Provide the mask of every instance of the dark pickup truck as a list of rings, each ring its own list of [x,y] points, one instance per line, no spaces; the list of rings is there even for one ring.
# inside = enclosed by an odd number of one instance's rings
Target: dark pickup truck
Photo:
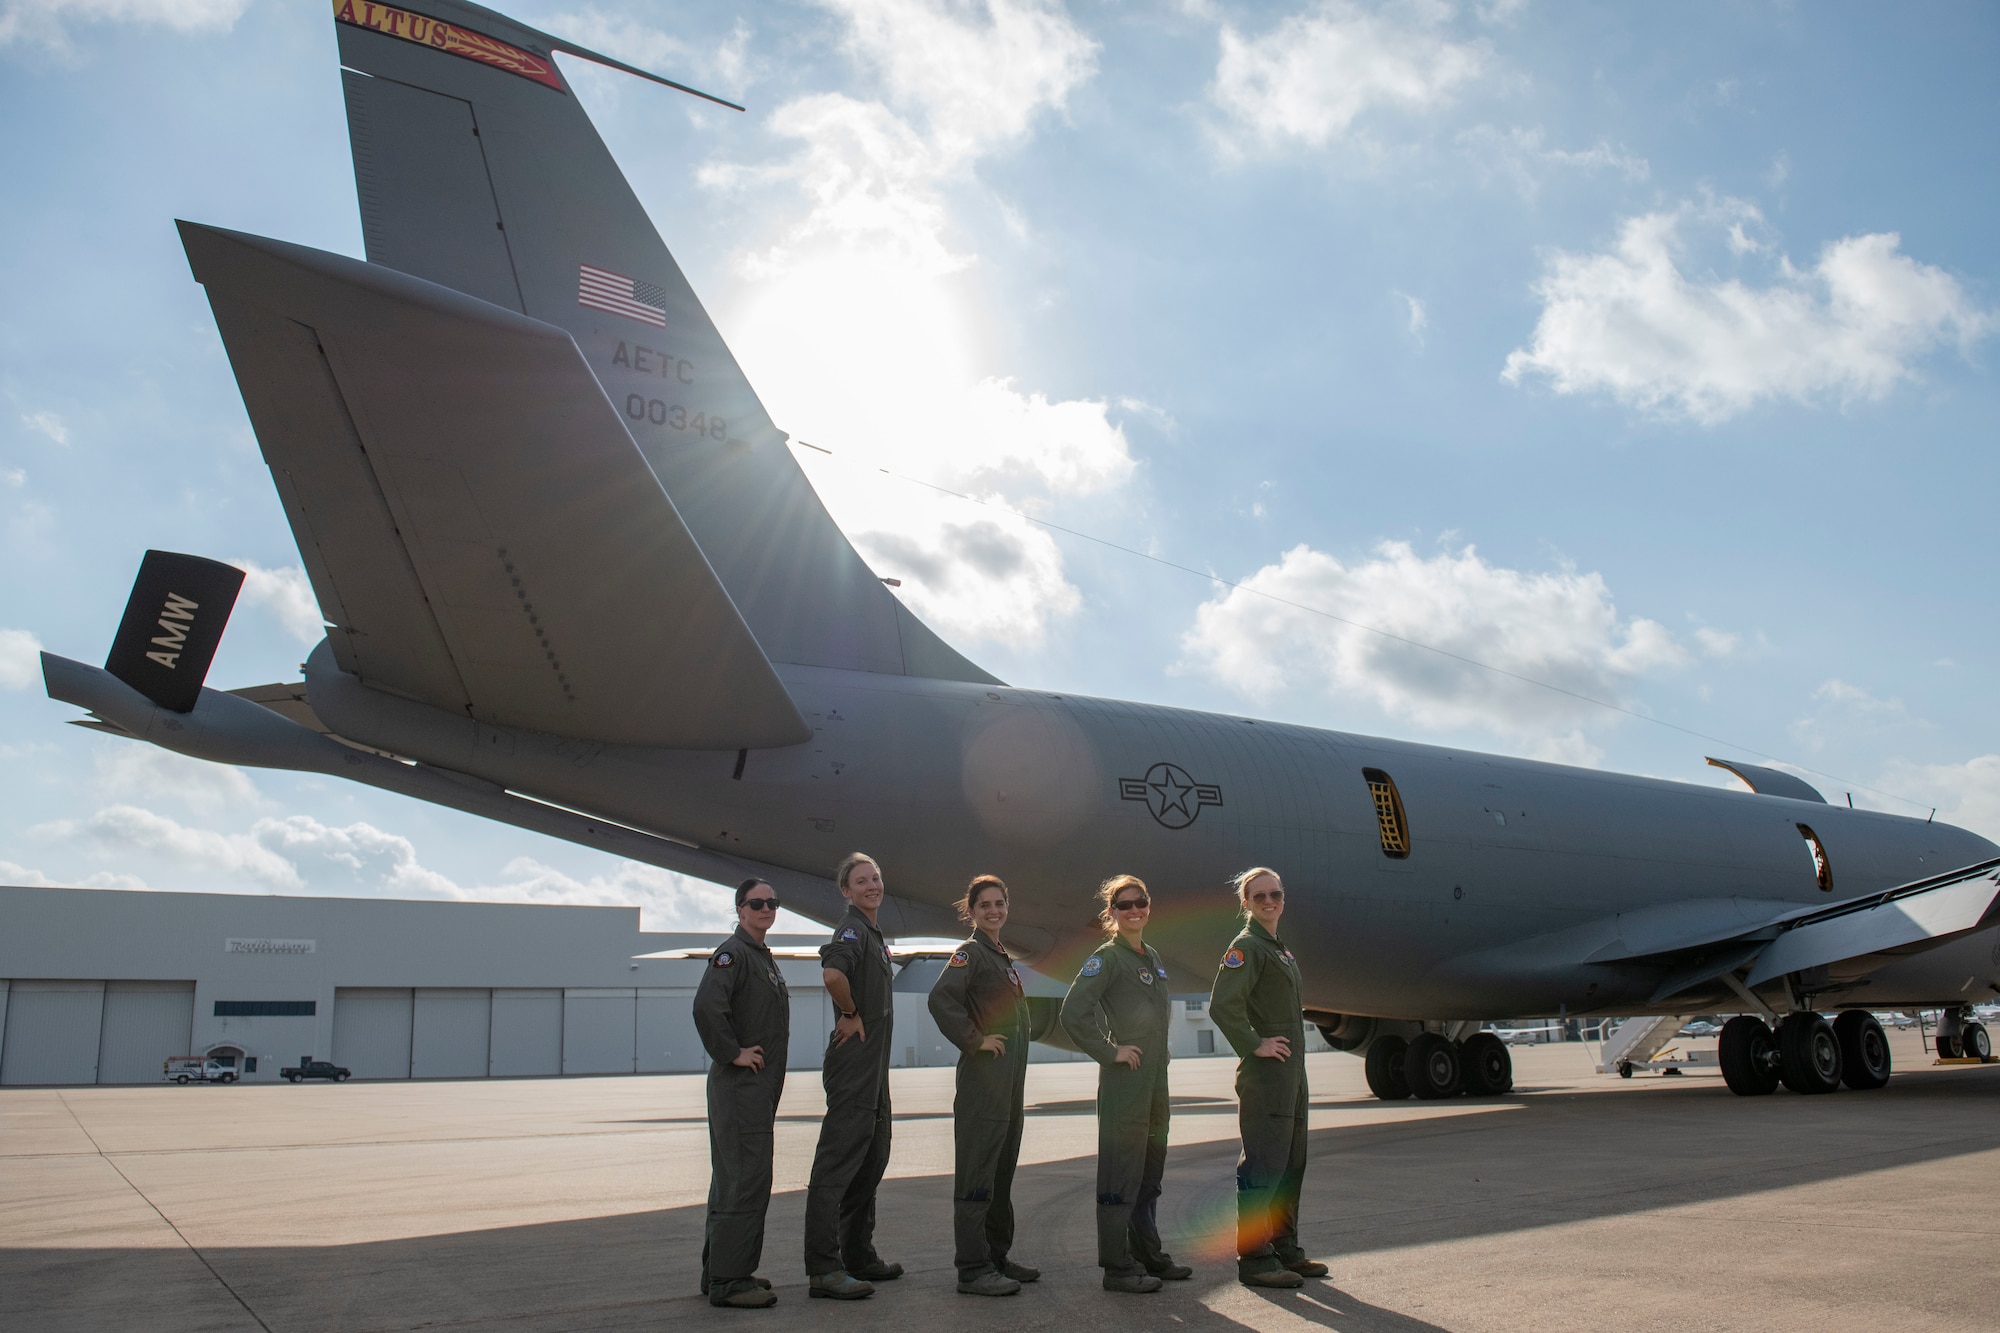
[[[299,1065],[280,1069],[281,1077],[295,1084],[303,1079],[318,1078],[334,1081],[344,1081],[352,1075],[348,1068],[337,1066],[330,1062],[306,1058]]]

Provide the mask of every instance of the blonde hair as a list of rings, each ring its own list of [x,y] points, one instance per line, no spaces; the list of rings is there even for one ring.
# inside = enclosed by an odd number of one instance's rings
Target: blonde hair
[[[972,879],[964,893],[956,903],[955,907],[959,920],[971,924],[973,910],[985,890],[995,888],[999,889],[1003,902],[1010,899],[1009,889],[997,875],[981,874]]]
[[[1112,904],[1124,889],[1136,887],[1150,897],[1150,892],[1144,882],[1134,875],[1122,874],[1103,881],[1096,891],[1096,898],[1100,905],[1096,918],[1107,938],[1117,935],[1117,926]]]
[[[1232,877],[1230,882],[1240,907],[1247,919],[1249,912],[1248,886],[1258,878],[1268,875],[1282,885],[1282,879],[1278,872],[1267,867],[1258,866],[1243,871]]]
[[[838,888],[844,892],[848,886],[847,881],[852,872],[862,864],[875,865],[879,873],[880,867],[873,857],[863,853],[856,852],[850,854],[840,862],[836,872],[836,881]]]

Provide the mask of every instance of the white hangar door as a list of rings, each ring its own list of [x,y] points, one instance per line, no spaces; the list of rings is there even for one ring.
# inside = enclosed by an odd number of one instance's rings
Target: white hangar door
[[[551,1076],[563,1073],[564,999],[561,989],[544,989],[497,989],[493,991],[490,1048],[490,1074],[496,1077]]]
[[[105,985],[97,1082],[107,1084],[160,1082],[167,1057],[190,1055],[195,989],[194,982],[109,981]]]
[[[411,1048],[411,1076],[418,1078],[451,1078],[486,1077],[489,1067],[489,1041],[491,1022],[491,992],[483,989],[418,988],[414,997],[414,1027]]]
[[[574,988],[565,990],[563,1004],[563,1074],[635,1073],[636,1025],[636,988]]]
[[[411,1074],[413,995],[411,989],[337,988],[335,996],[332,1062],[351,1070],[354,1079],[407,1079]]]
[[[99,1042],[103,1015],[104,983],[100,981],[60,981],[14,980],[10,988],[4,1042],[0,1042],[0,1085],[91,1084],[97,1081]]]
[[[641,989],[637,991],[636,1040],[636,1070],[641,1073],[705,1071],[709,1063],[692,1020],[693,989]]]

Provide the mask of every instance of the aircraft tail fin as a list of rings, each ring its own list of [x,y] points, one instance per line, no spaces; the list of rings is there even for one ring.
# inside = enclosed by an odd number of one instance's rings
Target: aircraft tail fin
[[[553,51],[577,49],[465,0],[423,0],[425,14],[336,0],[335,18],[368,259],[568,330],[771,661],[998,683],[924,627],[871,571],[831,519],[553,59]]]
[[[803,742],[810,730],[566,332],[417,278],[307,248],[182,222],[182,235],[196,279],[202,282],[316,591],[339,668],[374,687],[494,724],[610,743],[696,749],[766,748]]]
[[[145,555],[105,665],[107,671],[157,705],[172,712],[187,713],[194,709],[245,576],[239,568],[197,556],[150,550]]]

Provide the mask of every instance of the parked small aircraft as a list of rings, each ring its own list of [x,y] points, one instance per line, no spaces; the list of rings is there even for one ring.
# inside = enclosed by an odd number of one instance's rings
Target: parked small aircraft
[[[1947,825],[1830,805],[1796,776],[1718,759],[1751,789],[1739,792],[1004,684],[939,638],[866,566],[827,513],[576,99],[553,53],[616,63],[462,0],[411,0],[418,8],[333,0],[368,262],[195,223],[179,224],[328,628],[299,681],[222,693],[202,684],[241,575],[198,557],[148,555],[106,670],[45,654],[48,693],[92,712],[86,724],[217,762],[330,773],[723,883],[761,875],[804,913],[829,921],[840,909],[829,868],[855,846],[878,854],[889,873],[888,932],[936,936],[956,929],[946,905],[974,872],[997,872],[1013,886],[1012,942],[1054,977],[1090,942],[1091,886],[1114,871],[1141,874],[1157,895],[1153,931],[1179,991],[1203,988],[1234,925],[1225,877],[1253,863],[1280,867],[1292,896],[1284,925],[1305,970],[1307,1015],[1336,1047],[1363,1054],[1379,1095],[1435,1097],[1511,1086],[1507,1047],[1478,1020],[1729,1011],[1721,1062],[1738,1093],[1879,1086],[1888,1050],[1869,1008],[1959,1006],[2000,989],[2000,847]],[[1053,1000],[1037,1000],[1039,1032],[1054,1038]]]

